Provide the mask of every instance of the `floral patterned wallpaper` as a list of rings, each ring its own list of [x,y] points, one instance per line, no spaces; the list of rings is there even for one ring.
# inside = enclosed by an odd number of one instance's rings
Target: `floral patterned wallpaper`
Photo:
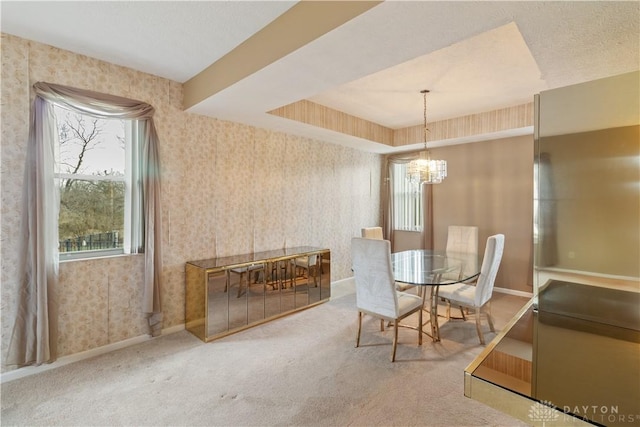
[[[2,353],[4,357],[11,331],[18,281],[16,265],[20,226],[23,173],[33,83],[42,80],[146,101],[156,108],[155,122],[161,142],[160,151],[162,167],[164,287],[163,292],[164,328],[184,324],[184,266],[186,261],[294,246],[307,245],[330,248],[332,261],[332,281],[350,277],[350,237],[359,235],[361,227],[380,224],[380,186],[382,159],[380,155],[350,149],[332,144],[192,114],[182,111],[182,87],[179,83],[2,33],[1,126],[1,207]],[[146,334],[146,323],[141,312],[142,256],[135,255],[91,260],[65,262],[60,264],[59,305],[59,356],[65,356]],[[3,372],[12,368],[2,365]]]

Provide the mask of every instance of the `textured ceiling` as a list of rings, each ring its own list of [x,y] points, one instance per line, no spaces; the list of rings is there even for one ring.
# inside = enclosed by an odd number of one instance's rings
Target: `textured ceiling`
[[[415,125],[418,118],[423,117],[423,100],[420,89],[428,89],[428,121],[450,118],[452,110],[458,116],[488,111],[496,108],[496,97],[500,97],[501,106],[510,106],[531,102],[532,95],[546,88],[539,69],[516,25],[509,23],[414,59],[330,89],[308,99],[314,102],[357,115],[384,126],[396,129]],[[500,75],[496,76],[497,65],[499,65]]]
[[[288,132],[379,152],[390,151],[373,143],[267,114],[270,110],[305,99],[394,129],[422,123],[422,89],[430,89],[428,113],[429,121],[451,118],[530,102],[541,91],[640,69],[640,2],[567,2],[444,2],[387,0],[245,77],[188,108],[192,112]],[[232,50],[241,54],[242,43],[294,6],[296,2],[257,1],[31,2],[0,2],[2,31],[185,83]]]
[[[4,32],[37,41],[180,82],[184,82],[221,57],[295,4],[297,2],[263,1],[25,1],[4,1],[0,2],[1,13],[0,28]]]

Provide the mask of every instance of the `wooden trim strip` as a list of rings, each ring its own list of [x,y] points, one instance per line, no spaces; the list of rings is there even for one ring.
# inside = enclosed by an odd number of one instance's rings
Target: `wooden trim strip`
[[[353,136],[394,147],[399,147],[424,142],[424,130],[423,125],[419,125],[395,130],[306,100],[303,100],[269,111],[270,114]],[[427,141],[438,141],[484,134],[533,126],[534,116],[533,102],[525,104],[439,121],[428,123],[429,132]]]

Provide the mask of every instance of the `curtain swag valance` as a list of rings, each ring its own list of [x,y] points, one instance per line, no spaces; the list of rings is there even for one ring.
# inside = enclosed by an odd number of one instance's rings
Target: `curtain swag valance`
[[[43,82],[36,82],[33,87],[36,95],[48,101],[67,107],[85,114],[102,118],[143,120],[152,118],[154,114],[155,110],[151,105],[143,102],[122,97],[81,89],[60,85]]]
[[[418,159],[420,155],[420,153],[424,151],[424,149],[417,150],[399,153],[390,154],[386,156],[387,162],[390,164],[399,164],[408,163],[413,160]]]

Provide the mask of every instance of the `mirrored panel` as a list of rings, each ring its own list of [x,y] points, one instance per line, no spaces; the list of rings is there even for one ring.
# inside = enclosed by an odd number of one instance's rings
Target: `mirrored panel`
[[[229,285],[227,294],[228,304],[229,329],[233,329],[242,327],[248,325],[248,304],[247,281],[250,274],[247,272],[246,267],[239,267],[227,270],[228,276],[227,280]]]
[[[247,295],[247,315],[249,324],[257,322],[265,318],[265,303],[266,281],[266,263],[260,263],[250,267],[247,276],[247,281],[245,291]]]
[[[288,280],[288,265],[286,260],[273,260],[268,263],[268,278],[265,295],[265,318],[276,316],[282,312],[281,303],[281,290],[285,288]]]
[[[220,333],[228,330],[229,324],[228,308],[229,304],[228,279],[228,273],[224,270],[218,270],[207,273],[208,283],[208,289],[207,293],[208,299],[207,309],[208,317],[208,323],[207,336]]]
[[[303,257],[293,259],[292,264],[294,268],[294,277],[292,281],[294,285],[295,301],[296,308],[303,307],[309,304],[310,301],[309,296],[310,289],[319,287],[319,276],[320,254],[314,254]]]
[[[329,254],[319,254],[313,273],[315,279],[312,284],[308,289],[308,303],[311,304],[315,303],[321,300],[321,298],[323,283],[326,285],[327,278],[330,277],[329,269],[330,267],[328,260]]]
[[[293,276],[285,285],[285,287],[280,290],[280,296],[281,312],[287,312],[292,311],[296,308],[295,303],[295,284]]]
[[[543,137],[539,139],[538,154],[536,164],[536,189],[534,237],[537,246],[535,263],[538,269],[550,269],[631,278],[640,277],[640,189],[640,126],[629,126],[581,133]]]

